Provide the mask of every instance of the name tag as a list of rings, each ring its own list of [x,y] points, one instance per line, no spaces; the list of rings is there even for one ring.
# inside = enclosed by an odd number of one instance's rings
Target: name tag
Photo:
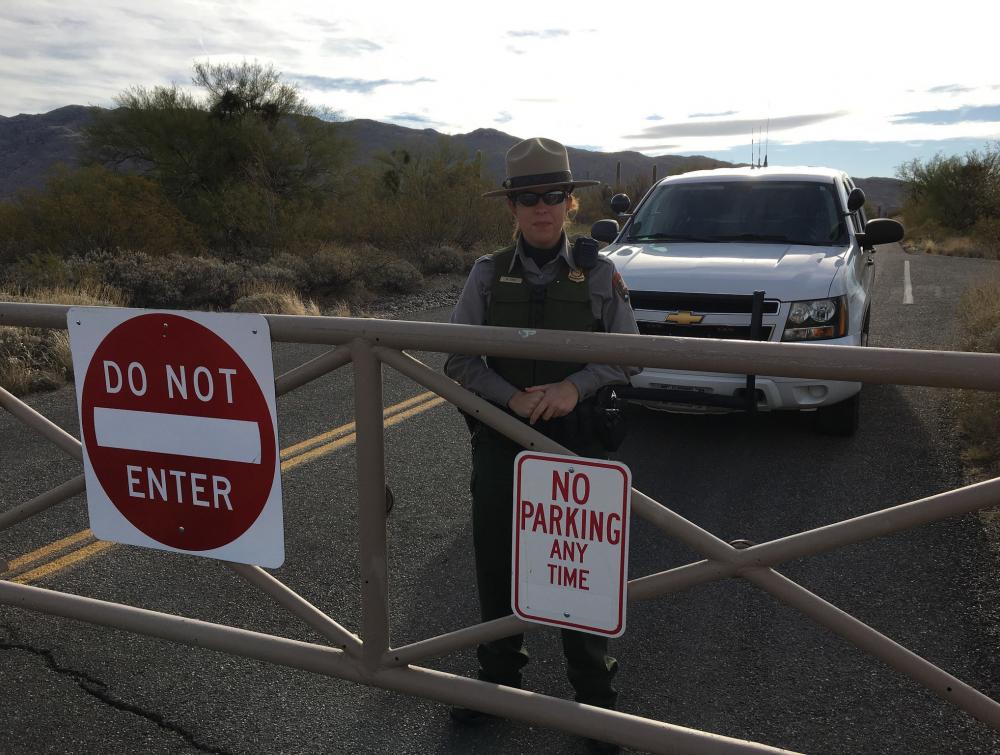
[[[502,283],[512,283],[521,284],[523,279],[519,277],[501,276],[499,280]]]

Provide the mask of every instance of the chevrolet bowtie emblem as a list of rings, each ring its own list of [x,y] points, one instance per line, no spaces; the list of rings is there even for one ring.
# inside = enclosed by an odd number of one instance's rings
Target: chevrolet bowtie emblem
[[[665,321],[668,322],[684,325],[698,324],[704,319],[704,315],[694,315],[689,311],[684,312],[677,312],[666,316]]]

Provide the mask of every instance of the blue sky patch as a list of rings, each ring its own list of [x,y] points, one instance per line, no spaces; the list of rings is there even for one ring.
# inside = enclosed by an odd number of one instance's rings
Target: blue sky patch
[[[1000,122],[1000,105],[983,105],[981,106],[969,106],[950,109],[923,111],[919,111],[899,114],[893,117],[893,123],[898,124],[918,123],[933,125],[949,125],[966,122]]]

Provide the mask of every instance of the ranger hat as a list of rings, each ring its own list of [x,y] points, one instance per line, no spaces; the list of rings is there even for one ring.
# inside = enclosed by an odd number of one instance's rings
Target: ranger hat
[[[502,196],[514,192],[552,189],[567,186],[573,187],[597,185],[599,180],[573,180],[569,165],[569,160],[566,148],[561,144],[553,140],[542,138],[531,138],[521,141],[510,148],[506,154],[506,178],[503,183],[503,188],[484,193],[484,197]]]

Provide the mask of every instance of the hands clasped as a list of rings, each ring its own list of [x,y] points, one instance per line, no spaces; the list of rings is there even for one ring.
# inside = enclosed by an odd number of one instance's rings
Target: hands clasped
[[[522,418],[528,418],[530,424],[534,424],[537,420],[542,419],[546,420],[567,415],[575,408],[580,398],[578,390],[574,384],[566,379],[560,382],[528,387],[523,391],[519,391],[512,397],[508,403],[509,408]]]

